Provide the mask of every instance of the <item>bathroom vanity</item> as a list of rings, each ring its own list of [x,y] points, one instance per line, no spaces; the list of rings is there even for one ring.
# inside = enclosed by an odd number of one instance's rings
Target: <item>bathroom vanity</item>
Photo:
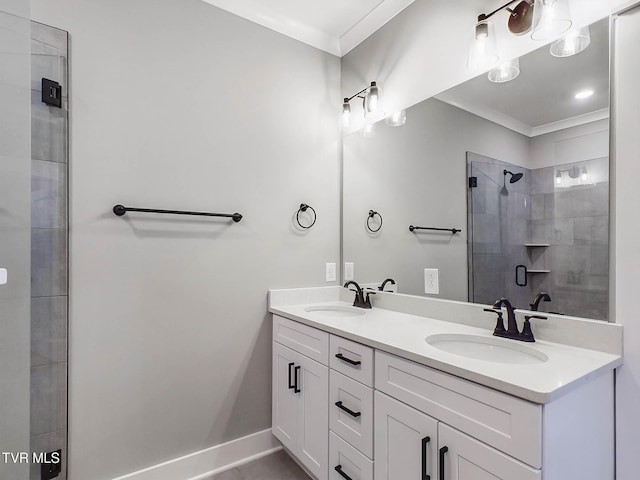
[[[518,480],[614,479],[614,427],[613,370],[621,364],[621,326],[563,317],[532,324],[538,341],[530,345],[491,336],[495,316],[482,312],[484,306],[393,294],[378,294],[371,310],[351,307],[352,293],[340,287],[270,291],[269,309],[273,314],[273,433],[306,470],[319,480],[501,479]]]

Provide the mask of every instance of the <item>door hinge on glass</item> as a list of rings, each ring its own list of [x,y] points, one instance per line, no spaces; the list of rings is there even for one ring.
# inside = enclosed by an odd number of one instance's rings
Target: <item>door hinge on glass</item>
[[[42,78],[41,91],[42,89],[42,102],[48,105],[60,108],[62,107],[62,89],[61,85],[57,82],[46,78]]]
[[[469,188],[475,188],[478,186],[477,183],[477,177],[473,176],[469,177]]]

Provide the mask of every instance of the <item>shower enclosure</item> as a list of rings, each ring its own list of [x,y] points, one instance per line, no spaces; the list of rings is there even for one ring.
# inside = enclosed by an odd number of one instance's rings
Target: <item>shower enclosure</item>
[[[606,320],[609,312],[608,203],[609,188],[608,169],[608,158],[599,158],[535,169],[529,169],[468,152],[467,162],[470,184],[468,197],[469,257],[469,300],[478,303],[491,303],[502,295],[510,298],[518,307],[528,309],[536,293],[545,292],[551,296],[551,303],[543,304],[544,310],[569,315]],[[504,174],[505,169],[515,175]],[[511,183],[521,173],[521,178]]]
[[[61,108],[43,104],[42,77],[66,85],[67,36],[64,32],[30,22],[29,2],[0,0],[0,163],[0,453],[0,478],[14,480],[66,478],[66,441],[67,315],[66,306],[67,284],[67,120],[67,98],[61,98]],[[66,96],[66,89],[54,91],[46,89],[45,94]]]

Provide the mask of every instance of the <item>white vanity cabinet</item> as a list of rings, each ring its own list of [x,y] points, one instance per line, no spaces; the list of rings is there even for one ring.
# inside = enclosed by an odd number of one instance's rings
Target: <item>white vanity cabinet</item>
[[[274,315],[273,348],[273,433],[317,480],[614,480],[614,430],[613,371],[607,370],[584,377],[578,385],[550,403],[537,404],[318,329]]]
[[[328,333],[279,317],[274,316],[273,345],[272,402],[272,432],[295,457],[319,480],[328,480],[328,411],[329,370],[327,366],[328,348]],[[312,355],[317,359],[313,359],[306,355]]]

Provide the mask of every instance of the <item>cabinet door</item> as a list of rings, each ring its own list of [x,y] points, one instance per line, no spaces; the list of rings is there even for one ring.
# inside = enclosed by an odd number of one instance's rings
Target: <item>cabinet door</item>
[[[432,418],[402,403],[376,391],[374,407],[374,476],[375,480],[427,480],[436,478],[437,466],[438,422]]]
[[[300,356],[301,368],[299,372],[298,383],[300,402],[300,414],[297,432],[298,438],[298,459],[320,480],[328,480],[328,452],[329,430],[328,422],[329,380],[328,367],[306,357]]]
[[[446,425],[440,423],[438,427],[439,433],[440,478],[447,480],[541,480],[541,470],[536,470]]]
[[[299,361],[300,355],[273,341],[272,399],[272,432],[283,444],[287,448],[295,454],[298,431],[298,420],[300,416],[300,395],[295,392],[295,388],[290,388],[294,385],[296,372],[295,367],[300,365]]]

